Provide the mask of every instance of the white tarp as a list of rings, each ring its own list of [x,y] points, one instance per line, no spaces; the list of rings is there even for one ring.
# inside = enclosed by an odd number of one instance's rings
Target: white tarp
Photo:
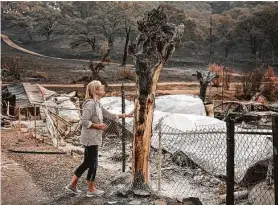
[[[80,113],[79,106],[79,102],[77,98],[75,98],[75,102],[73,101],[71,97],[63,96],[56,96],[58,97],[53,97],[41,104],[47,106],[49,110],[50,110],[54,113],[56,113],[55,107],[59,108],[58,111],[59,116],[68,121],[68,122],[77,123],[80,121],[81,114]]]
[[[198,96],[188,95],[163,95],[165,96],[160,96],[156,97],[155,103],[155,107],[154,122],[162,117],[162,116],[173,113],[190,114],[192,114],[206,116],[206,113],[205,108],[202,101]],[[122,99],[119,97],[103,97],[100,102],[103,106],[103,107],[112,112],[117,113],[121,113],[122,111]],[[128,100],[125,100],[125,113],[128,113],[134,110],[134,103]],[[127,118],[126,121],[128,123],[132,123],[132,119]]]
[[[226,126],[225,122],[210,117],[204,116],[205,111],[196,99],[196,106],[193,105],[192,96],[180,96],[161,96],[156,99],[156,108],[154,112],[153,127],[154,129],[161,118],[164,117],[162,124],[162,148],[169,152],[173,153],[177,151],[181,151],[187,155],[192,161],[208,172],[216,176],[226,176]],[[272,143],[266,138],[272,136],[266,135],[251,135],[235,134],[235,181],[240,182],[244,177],[248,169],[261,161],[269,159],[272,155]],[[121,97],[106,97],[101,100],[102,105],[111,112],[116,113],[121,113]],[[158,130],[153,130],[153,135],[151,144],[154,148],[158,148]],[[134,108],[133,102],[126,101],[126,113],[133,110]],[[125,121],[131,126],[127,128],[132,130],[132,119],[128,118]],[[187,113],[192,113],[191,110],[201,115],[184,114]],[[236,127],[237,132],[241,130],[240,128]],[[188,100],[189,109],[186,100]]]
[[[165,96],[160,96],[156,97],[155,103],[156,109],[157,110],[165,112],[173,113],[188,114],[192,114],[206,116],[206,111],[204,105],[202,101],[198,96],[188,95],[163,95]]]

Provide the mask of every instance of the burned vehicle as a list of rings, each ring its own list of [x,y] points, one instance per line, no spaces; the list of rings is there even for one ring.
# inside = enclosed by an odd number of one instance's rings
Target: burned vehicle
[[[227,101],[215,106],[214,110],[214,114],[215,118],[226,121],[227,117],[228,117],[229,113],[239,113],[239,115],[246,115],[251,116],[250,115],[254,114],[255,117],[247,117],[241,116],[237,121],[237,123],[245,123],[249,125],[252,125],[263,128],[264,127],[269,127],[271,124],[271,119],[268,115],[269,111],[275,111],[268,106],[261,103],[253,102],[247,102],[231,101]]]

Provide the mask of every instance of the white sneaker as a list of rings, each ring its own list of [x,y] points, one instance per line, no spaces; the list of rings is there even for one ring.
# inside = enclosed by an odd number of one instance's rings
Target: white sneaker
[[[100,196],[104,194],[105,192],[101,190],[96,189],[92,192],[88,191],[87,192],[86,196],[89,197]]]
[[[83,191],[76,189],[78,188],[74,188],[71,184],[69,184],[64,188],[67,190],[75,194],[79,194]]]

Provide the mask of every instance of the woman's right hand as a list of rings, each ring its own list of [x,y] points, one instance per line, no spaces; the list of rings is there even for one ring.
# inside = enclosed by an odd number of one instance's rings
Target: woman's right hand
[[[109,127],[104,123],[99,123],[98,125],[98,129],[103,130],[103,131],[107,129]]]

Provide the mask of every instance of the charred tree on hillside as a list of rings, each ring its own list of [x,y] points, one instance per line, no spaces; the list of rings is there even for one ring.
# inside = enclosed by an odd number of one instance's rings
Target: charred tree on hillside
[[[105,65],[106,64],[104,64],[108,57],[111,49],[108,47],[105,51],[103,56],[100,62],[95,65],[94,64],[94,63],[91,59],[89,62],[88,66],[91,71],[92,71],[92,75],[90,76],[84,76],[76,81],[74,79],[72,83],[74,84],[78,82],[82,82],[85,81],[85,85],[90,82],[94,80],[99,80],[103,85],[107,86],[107,84],[103,78],[99,75],[100,71],[104,71]]]
[[[184,31],[184,25],[175,26],[177,25],[167,23],[167,18],[161,7],[158,8],[146,13],[144,18],[138,22],[138,30],[142,33],[137,37],[136,44],[129,45],[129,54],[132,55],[135,60],[136,78],[136,86],[137,90],[135,98],[135,108],[134,115],[135,119],[134,126],[133,155],[132,165],[133,169],[133,192],[136,194],[143,195],[149,192],[149,179],[150,175],[149,170],[149,163],[150,141],[152,133],[153,110],[154,110],[156,88],[160,73],[171,54],[174,52],[176,43],[179,42]]]
[[[207,87],[212,80],[219,77],[220,76],[216,73],[209,71],[205,73],[202,73],[198,71],[195,72],[197,73],[192,75],[195,76],[196,76],[198,81],[199,81],[200,85],[200,91],[199,95],[202,101],[205,102],[206,94]]]

